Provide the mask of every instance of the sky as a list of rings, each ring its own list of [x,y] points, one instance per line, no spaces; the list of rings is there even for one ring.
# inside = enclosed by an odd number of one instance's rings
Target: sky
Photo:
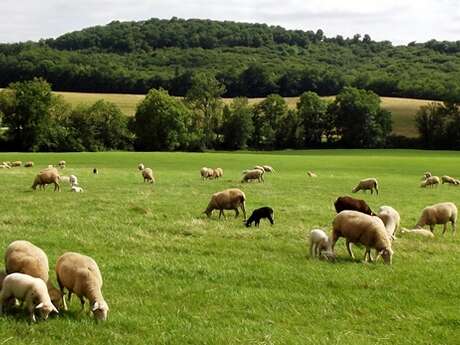
[[[7,43],[31,40],[36,41],[42,38],[57,37],[65,33],[97,25],[103,25],[115,20],[145,20],[153,17],[167,19],[172,17],[238,21],[282,26],[289,29],[313,30],[322,29],[327,37],[343,36],[351,37],[355,34],[368,34],[376,41],[388,40],[396,44],[406,44],[412,41],[425,42],[431,39],[455,41],[460,40],[460,7],[456,0],[282,0],[120,0],[0,0],[0,42]]]

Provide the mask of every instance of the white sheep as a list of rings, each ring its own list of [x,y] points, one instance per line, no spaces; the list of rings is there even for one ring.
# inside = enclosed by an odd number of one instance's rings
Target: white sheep
[[[366,248],[364,256],[365,261],[369,260],[372,261],[371,253],[370,252],[372,247],[377,251],[377,255],[376,259],[381,255],[385,263],[391,264],[393,252],[391,248],[391,242],[388,237],[384,224],[380,218],[372,216],[356,211],[345,210],[336,215],[333,222],[332,241],[332,250],[340,237],[344,237],[346,240],[346,246],[349,254],[354,260],[354,256],[351,247],[352,243],[362,243]]]
[[[70,175],[69,177],[69,181],[72,187],[73,186],[77,186],[78,184],[78,180],[76,176],[74,175]]]
[[[58,164],[61,169],[65,168],[66,164],[66,161],[64,160],[60,160]]]
[[[401,234],[409,234],[416,235],[429,238],[433,238],[435,237],[433,233],[429,230],[423,229],[411,229],[401,228]]]
[[[262,167],[265,172],[275,172],[275,169],[272,167],[268,165],[263,165]]]
[[[441,177],[442,184],[446,183],[456,185],[458,184],[458,180],[449,176],[445,175]]]
[[[242,183],[251,181],[252,180],[257,180],[260,182],[264,182],[264,177],[263,179],[264,171],[265,170],[255,169],[254,170],[250,170],[245,173],[242,179]]]
[[[70,177],[68,176],[59,176],[59,181],[63,183],[65,182],[70,184]]]
[[[0,292],[0,313],[1,315],[4,303],[13,297],[21,301],[24,301],[29,313],[31,321],[36,322],[35,312],[37,311],[41,313],[42,318],[47,319],[49,314],[54,311],[54,312],[58,313],[58,311],[52,303],[45,283],[42,279],[33,277],[22,273],[14,273],[7,275],[3,281],[2,288]]]
[[[310,178],[311,177],[316,178],[317,176],[317,174],[311,171],[308,171],[307,174]]]
[[[206,209],[203,213],[206,213],[209,218],[215,208],[220,211],[219,216],[219,220],[223,214],[224,215],[224,210],[235,210],[235,216],[236,218],[239,214],[238,208],[241,208],[244,216],[244,220],[246,220],[245,202],[246,198],[244,192],[237,188],[227,189],[223,191],[213,194],[209,203]]]
[[[420,187],[424,188],[427,187],[436,187],[439,185],[440,181],[439,177],[435,176],[430,176],[432,177],[429,177],[424,181],[421,182]]]
[[[325,232],[321,229],[313,229],[310,233],[310,257],[321,257],[323,254],[323,252],[327,252],[324,257],[327,259],[331,258],[335,258],[334,254],[331,247],[331,242],[329,238]]]
[[[424,173],[422,177],[422,180],[426,180],[428,178],[432,176],[432,173],[428,171]]]
[[[368,178],[360,181],[356,187],[351,191],[354,193],[355,193],[360,190],[366,191],[367,190],[371,190],[371,194],[373,194],[374,188],[377,194],[379,193],[378,187],[378,183],[377,179],[373,178]]]
[[[203,166],[200,170],[200,173],[202,180],[209,179],[213,178],[214,176],[214,170],[210,168],[204,167]]]
[[[141,171],[145,169],[145,167],[143,163],[139,163],[138,166],[138,170]]]
[[[82,311],[84,308],[85,298],[89,300],[91,310],[96,320],[106,320],[109,309],[108,305],[104,299],[101,291],[103,283],[101,274],[98,265],[91,257],[72,252],[67,252],[58,258],[56,265],[56,272],[58,283],[62,293],[64,293],[64,289],[68,289],[68,300],[70,304],[71,293],[76,294],[80,299]],[[64,310],[67,310],[67,306],[63,297]]]
[[[443,230],[442,235],[446,232],[447,227],[447,223],[451,222],[452,226],[452,231],[454,235],[456,230],[457,213],[458,213],[456,205],[450,202],[445,202],[432,205],[424,208],[420,217],[416,225],[416,228],[422,228],[428,224],[432,233],[436,224],[443,224]]]
[[[213,178],[217,178],[215,179],[222,177],[224,173],[223,174],[223,169],[221,168],[215,168],[217,169],[213,169]]]
[[[265,172],[265,170],[263,166],[257,165],[252,169],[246,170],[247,171],[255,169],[261,170]]]
[[[74,192],[79,193],[84,192],[83,188],[78,186],[73,185],[71,188],[71,192]]]
[[[155,182],[155,179],[153,174],[153,170],[150,168],[145,168],[141,171],[142,177],[143,175],[144,182],[148,182],[153,183]]]
[[[377,215],[383,222],[384,223],[387,234],[391,240],[396,239],[395,234],[398,229],[400,225],[400,216],[398,212],[393,208],[389,206],[381,206],[379,210]]]

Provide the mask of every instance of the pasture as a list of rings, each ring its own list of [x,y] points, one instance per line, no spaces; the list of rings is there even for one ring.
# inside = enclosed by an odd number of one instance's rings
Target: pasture
[[[418,133],[415,124],[415,116],[420,107],[428,104],[431,101],[425,100],[399,98],[381,97],[382,107],[393,113],[393,133],[410,137],[417,137]],[[84,104],[90,104],[95,102],[100,99],[103,99],[117,104],[124,113],[130,116],[134,116],[138,102],[143,101],[144,95],[120,94],[107,94],[87,93],[65,92],[55,92],[62,95],[66,101],[73,105]],[[285,100],[290,108],[295,108],[299,98],[297,97],[286,97]],[[250,104],[255,104],[263,100],[263,98],[254,98],[249,100]],[[228,98],[223,101],[228,104],[233,100]],[[334,97],[324,97],[331,100]]]
[[[0,161],[33,160],[36,166],[0,170],[0,248],[5,248],[12,240],[26,239],[44,249],[48,254],[53,282],[56,258],[66,251],[75,251],[92,256],[98,263],[104,279],[103,294],[110,307],[108,321],[97,325],[88,315],[79,313],[80,304],[74,295],[69,312],[29,326],[25,312],[0,317],[0,344],[11,344],[218,344],[457,344],[460,324],[460,233],[453,237],[449,226],[446,236],[440,237],[441,226],[437,226],[434,239],[399,237],[394,243],[393,266],[361,263],[364,248],[353,247],[357,261],[349,259],[343,238],[335,245],[339,261],[332,263],[307,259],[308,233],[313,227],[323,227],[329,234],[335,213],[332,202],[340,195],[351,195],[351,190],[361,178],[376,177],[380,183],[380,195],[359,193],[353,196],[365,199],[374,211],[381,205],[391,205],[400,212],[403,226],[413,228],[423,207],[440,201],[451,201],[460,206],[460,187],[444,185],[431,189],[419,188],[420,178],[426,169],[439,176],[445,174],[460,178],[460,156],[454,152],[374,150],[333,150],[327,151],[246,152],[226,153],[54,153],[50,154],[0,153]],[[209,220],[202,214],[212,194],[229,187],[241,188],[246,193],[248,214],[257,207],[270,206],[275,209],[275,224],[272,228],[264,219],[259,229],[243,227],[241,215],[235,220],[233,211],[226,211],[227,218],[219,221],[217,211]],[[36,172],[50,164],[56,164],[61,158],[68,162],[61,175],[76,174],[85,193],[71,193],[67,184],[60,193],[54,193],[51,185],[44,191],[32,191],[30,187]],[[265,175],[265,183],[240,184],[241,171],[257,164],[271,164],[278,172]],[[224,176],[220,180],[200,181],[199,169],[203,166],[224,168]],[[137,168],[139,161],[154,169],[157,184],[144,184]],[[306,170],[317,172],[319,178],[307,178]],[[91,174],[94,167],[98,168],[99,175]]]

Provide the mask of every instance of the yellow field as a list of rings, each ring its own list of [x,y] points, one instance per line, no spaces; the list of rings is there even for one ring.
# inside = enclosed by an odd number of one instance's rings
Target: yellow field
[[[383,109],[384,108],[392,112],[393,116],[393,133],[410,137],[418,136],[416,131],[414,118],[416,113],[420,107],[429,103],[431,101],[425,100],[398,98],[381,97]],[[144,98],[144,95],[120,94],[105,94],[62,92],[56,92],[64,97],[64,99],[73,105],[84,103],[89,104],[101,99],[107,100],[116,104],[120,107],[123,112],[130,116],[134,115],[137,104]],[[298,101],[298,97],[285,98],[290,108],[295,106]],[[254,104],[264,99],[261,98],[250,99],[250,103]],[[227,103],[231,102],[231,98],[223,100]],[[327,97],[329,100],[333,97]]]

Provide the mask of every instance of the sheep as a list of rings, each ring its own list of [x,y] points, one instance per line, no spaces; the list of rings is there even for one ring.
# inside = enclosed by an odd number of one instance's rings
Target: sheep
[[[61,169],[65,168],[66,164],[66,161],[64,160],[60,160],[58,164]]]
[[[247,170],[247,171],[255,169],[257,169],[265,172],[265,170],[263,166],[257,165],[256,166],[255,165],[253,169],[251,169]]]
[[[274,223],[274,212],[272,208],[268,207],[264,207],[254,210],[253,212],[249,218],[247,220],[245,224],[249,228],[254,221],[256,227],[259,227],[260,221],[263,218],[267,218],[271,224],[272,226]]]
[[[204,213],[209,217],[211,216],[214,209],[220,210],[219,216],[219,220],[223,214],[224,215],[224,210],[235,210],[235,219],[239,214],[238,208],[240,207],[242,211],[244,216],[243,220],[246,220],[245,202],[246,200],[245,194],[240,189],[232,188],[213,194],[209,203]]]
[[[442,234],[443,236],[447,229],[447,223],[451,221],[452,227],[452,232],[455,236],[457,216],[458,213],[456,205],[450,202],[445,202],[432,205],[424,208],[420,217],[415,227],[418,228],[422,228],[428,224],[432,233],[436,224],[443,224],[443,230]]]
[[[375,215],[368,205],[364,200],[358,199],[348,196],[344,196],[342,197],[338,197],[334,203],[334,206],[337,213],[339,213],[344,210],[352,210],[361,212],[370,215]]]
[[[13,167],[21,167],[22,165],[22,161],[13,161],[10,166]]]
[[[70,184],[70,177],[68,176],[59,176],[59,180],[62,184],[63,183],[65,182]]]
[[[263,176],[264,174],[264,170],[254,169],[255,170],[250,170],[245,173],[241,181],[242,183],[247,182],[251,180],[257,180],[260,182],[264,182]]]
[[[360,190],[366,191],[367,190],[371,190],[371,194],[373,194],[373,190],[375,189],[377,196],[379,192],[378,189],[378,183],[377,179],[373,178],[368,178],[360,181],[359,184],[351,191],[354,193],[358,192]]]
[[[46,320],[51,312],[59,313],[55,306],[52,303],[49,296],[45,282],[42,279],[33,277],[29,275],[21,273],[13,273],[6,276],[3,282],[2,290],[0,292],[0,315],[3,311],[3,307],[4,303],[13,297],[21,301],[24,301],[29,312],[31,322],[36,322],[35,312],[39,311],[42,318]]]
[[[49,278],[49,268],[48,259],[46,253],[40,248],[28,241],[22,240],[17,240],[9,244],[6,250],[4,259],[5,261],[5,270],[7,274],[16,273],[21,273],[29,275],[33,277],[42,279],[46,284],[49,295],[54,305],[58,310],[61,306],[61,302],[62,296],[59,290],[53,286]]]
[[[2,164],[3,165],[7,168],[11,168],[11,162],[9,161],[6,161],[2,162]]]
[[[97,175],[98,173],[98,169],[97,168],[93,168],[93,174]]]
[[[145,169],[145,167],[143,163],[139,163],[138,166],[138,170],[141,171]]]
[[[84,188],[82,188],[78,186],[72,185],[71,190],[71,192],[77,192],[77,193],[85,191],[82,189]]]
[[[424,173],[422,177],[422,180],[426,180],[428,178],[432,176],[432,173],[428,171]]]
[[[441,177],[442,184],[447,183],[451,184],[456,185],[458,184],[458,180],[449,176],[446,175]]]
[[[150,168],[144,168],[141,172],[142,175],[144,180],[144,184],[146,181],[154,184],[155,180],[152,169]]]
[[[381,206],[377,215],[383,222],[384,223],[387,234],[390,239],[393,240],[396,238],[395,235],[400,225],[400,216],[398,212],[393,208],[389,206]]]
[[[55,167],[51,164],[50,163],[47,167],[49,170],[49,168],[53,168]]]
[[[310,258],[317,257],[321,258],[322,255],[327,260],[331,259],[335,259],[335,255],[332,250],[331,243],[330,239],[324,231],[320,229],[313,229],[310,233]]]
[[[375,248],[378,253],[376,259],[381,256],[386,264],[391,264],[393,252],[391,248],[391,243],[388,237],[384,224],[380,218],[373,216],[367,215],[357,211],[353,211],[345,210],[336,215],[333,222],[332,241],[332,250],[340,237],[344,237],[346,240],[346,246],[349,254],[354,260],[354,255],[351,249],[351,243],[362,243],[366,248],[364,256],[364,260],[367,261],[367,257],[372,262],[371,252],[370,254],[371,248]]]
[[[31,161],[28,161],[24,163],[24,167],[33,167],[34,165],[35,164]]]
[[[223,176],[223,169],[221,168],[215,168],[217,169],[213,169],[213,178],[217,178],[216,179]]]
[[[429,177],[424,181],[421,182],[420,187],[424,188],[427,187],[432,187],[435,186],[436,188],[438,184],[439,186],[440,181],[439,177],[435,176],[430,176],[432,177]]]
[[[210,168],[204,167],[203,166],[200,170],[200,173],[202,180],[209,179],[213,178],[214,172],[214,170]]]
[[[317,176],[317,174],[311,171],[307,171],[307,175],[310,177],[316,178]]]
[[[38,174],[37,174],[33,182],[32,189],[36,190],[36,188],[39,184],[40,187],[49,184],[54,183],[55,187],[54,191],[60,191],[59,178],[59,173],[56,168],[52,168],[43,170]]]
[[[0,169],[10,169],[11,167],[10,166],[5,164],[5,163],[1,164],[0,165]]]
[[[78,184],[78,180],[76,176],[74,175],[70,175],[69,177],[69,181],[72,187],[73,186],[77,186]]]
[[[429,230],[423,229],[411,229],[401,228],[401,234],[410,234],[422,236],[422,237],[433,238],[435,237],[433,233]]]
[[[275,169],[272,167],[268,165],[263,165],[262,167],[265,172],[275,172]]]
[[[83,311],[85,302],[84,298],[89,300],[90,307],[96,320],[106,320],[109,309],[108,305],[104,299],[101,290],[103,283],[101,274],[98,265],[91,257],[73,252],[67,252],[58,258],[56,265],[56,274],[58,283],[62,293],[64,294],[64,289],[68,289],[68,302],[70,302],[72,292],[79,297],[81,304],[81,310]],[[63,297],[64,310],[67,310],[67,306]]]

